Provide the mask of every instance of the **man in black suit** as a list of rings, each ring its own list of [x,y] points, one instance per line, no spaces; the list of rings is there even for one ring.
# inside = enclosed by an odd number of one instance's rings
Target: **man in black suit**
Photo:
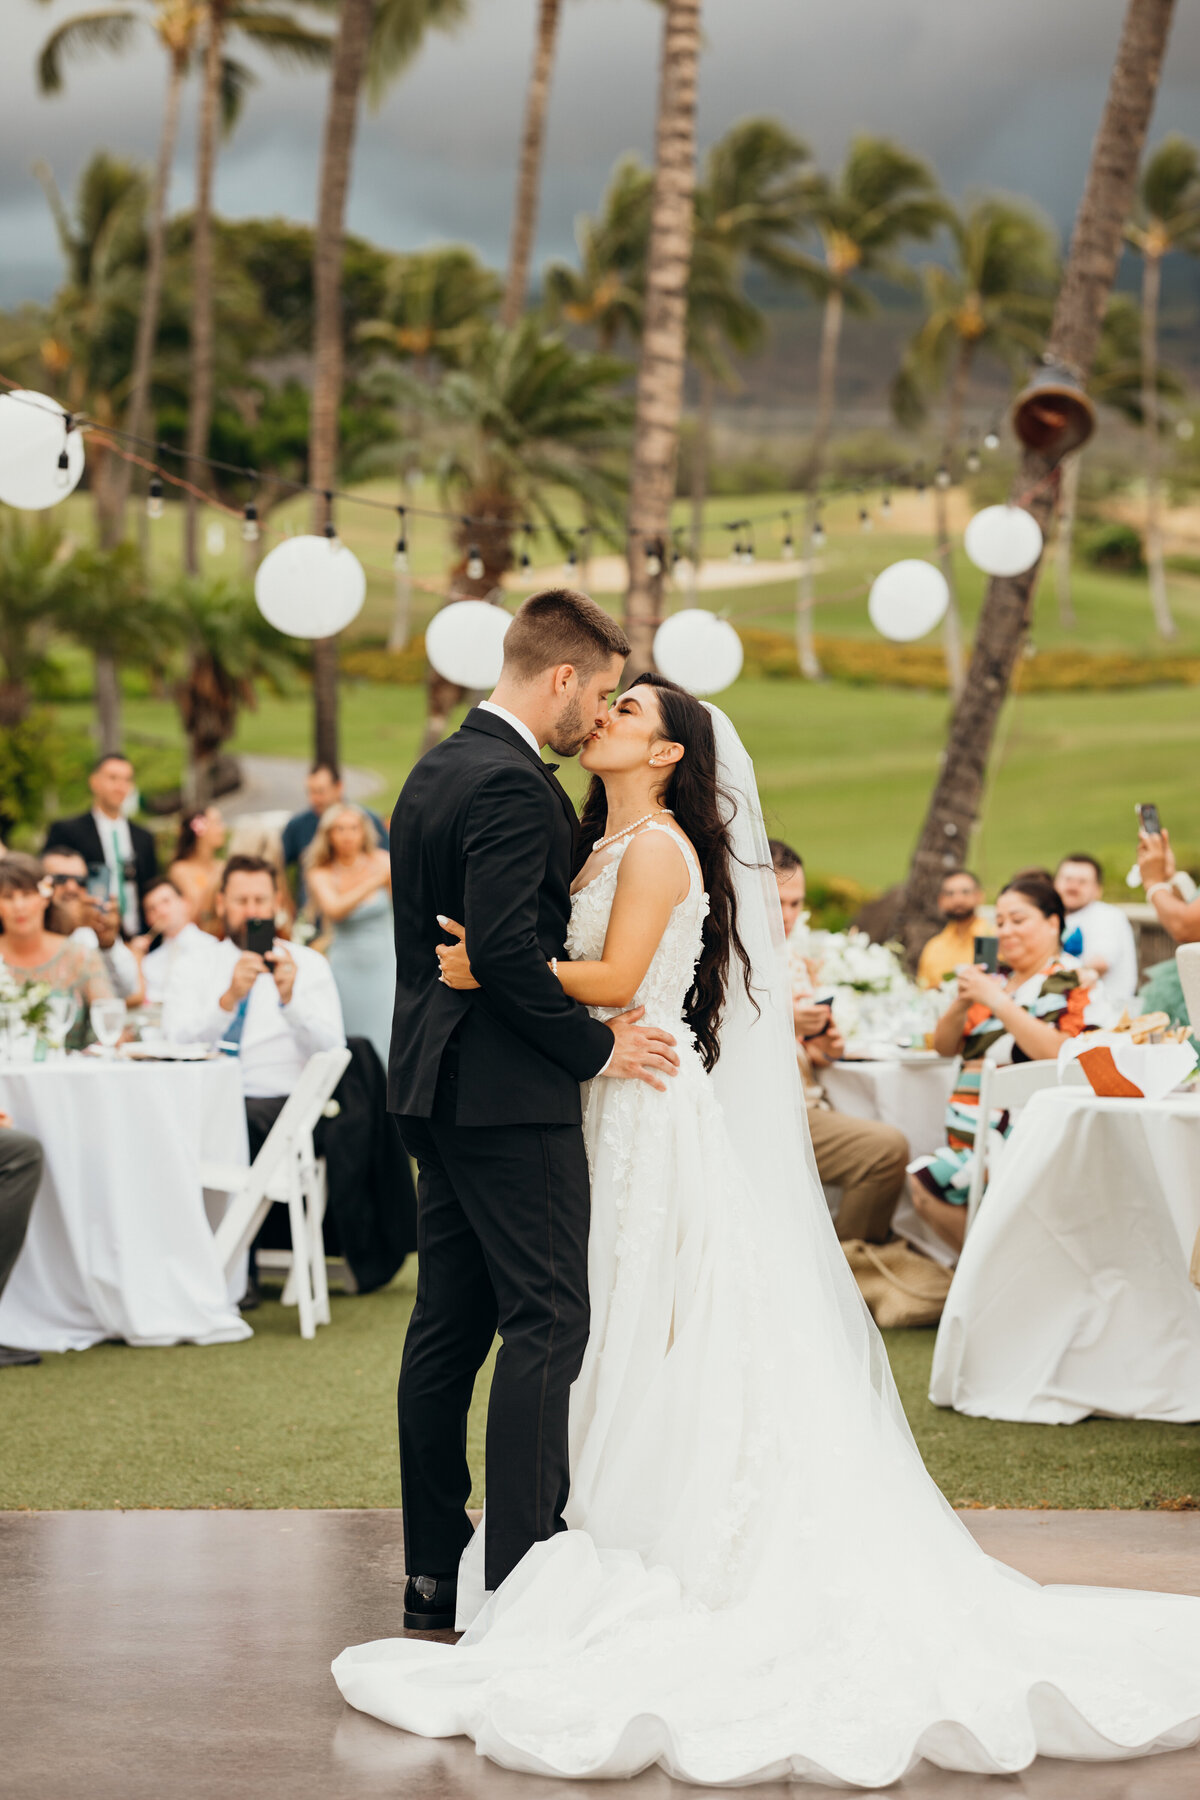
[[[127,819],[122,809],[134,785],[134,770],[128,759],[117,752],[99,757],[89,773],[89,787],[94,800],[90,812],[51,823],[42,850],[71,850],[82,856],[92,870],[108,866],[110,898],[117,902],[122,932],[129,939],[144,930],[140,898],[158,873],[157,853],[151,832]]]
[[[418,1164],[418,1294],[404,1349],[398,1400],[406,1566],[405,1629],[442,1629],[454,1625],[459,1557],[470,1535],[466,1424],[474,1383],[498,1329],[502,1342],[491,1390],[487,1435],[486,1584],[497,1587],[533,1543],[561,1530],[569,1483],[566,1415],[590,1329],[586,1270],[591,1194],[581,1123],[580,1083],[599,1074],[662,1085],[678,1064],[669,1034],[639,1025],[640,1009],[603,1024],[566,996],[550,964],[564,953],[577,825],[575,812],[539,747],[572,757],[603,720],[630,645],[613,620],[584,595],[554,589],[525,601],[506,633],[503,674],[492,698],[468,713],[461,729],[418,761],[401,792],[390,824],[397,977],[387,1101]],[[479,990],[455,992],[438,979],[439,915],[463,922]]]

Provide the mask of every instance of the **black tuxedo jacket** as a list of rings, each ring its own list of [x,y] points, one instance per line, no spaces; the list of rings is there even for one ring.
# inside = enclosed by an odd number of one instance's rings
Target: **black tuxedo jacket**
[[[566,995],[547,964],[563,953],[570,908],[569,891],[577,823],[573,806],[549,767],[501,718],[475,707],[455,734],[427,753],[411,771],[393,811],[390,836],[397,978],[389,1067],[388,1106],[394,1113],[427,1119],[431,1115],[439,1068],[452,1035],[458,1056],[457,1125],[577,1124],[581,1117],[579,1084],[598,1073],[613,1052],[612,1032]],[[450,940],[436,922],[439,913],[464,923],[477,991],[454,991],[440,981],[435,947]]]
[[[49,826],[43,850],[68,850],[80,854],[89,865],[102,865],[107,861],[93,815],[90,811],[81,815],[56,821]],[[147,829],[131,821],[129,826],[135,869],[135,878],[139,898],[158,874],[158,860],[153,836]]]

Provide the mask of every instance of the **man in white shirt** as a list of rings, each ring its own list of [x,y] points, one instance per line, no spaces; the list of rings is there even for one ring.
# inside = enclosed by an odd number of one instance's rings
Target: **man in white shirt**
[[[52,886],[54,928],[62,929],[71,940],[98,950],[116,996],[127,1000],[139,992],[140,984],[137,963],[127,944],[120,937],[116,901],[100,903],[87,892],[88,863],[80,853],[64,849],[45,851],[42,860],[43,869]]]
[[[170,877],[164,875],[152,883],[143,896],[143,909],[149,931],[162,939],[160,945],[143,956],[141,966],[145,1001],[164,1004],[192,960],[197,957],[206,957],[218,947],[218,940],[195,925],[190,916],[189,906],[180,889]]]
[[[1064,949],[1076,955],[1084,968],[1095,970],[1103,980],[1106,997],[1121,1007],[1134,998],[1139,986],[1135,940],[1129,919],[1119,907],[1103,901],[1103,870],[1097,859],[1083,852],[1070,854],[1059,863],[1054,882],[1066,910],[1066,929],[1063,935]],[[1076,950],[1071,937],[1077,930],[1082,946]]]

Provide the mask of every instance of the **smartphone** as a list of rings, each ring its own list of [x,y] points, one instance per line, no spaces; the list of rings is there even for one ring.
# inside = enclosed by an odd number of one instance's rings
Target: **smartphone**
[[[1156,805],[1152,803],[1138,804],[1135,808],[1141,830],[1146,834],[1152,836],[1160,835],[1162,829],[1159,813]]]
[[[813,995],[812,1004],[818,1006],[832,1008],[835,996],[831,993],[825,994]],[[814,1042],[828,1033],[832,1024],[832,1010],[830,1016],[820,1031],[806,1037],[804,1042]]]
[[[976,936],[973,940],[973,963],[992,975],[998,973],[998,939],[994,936]]]
[[[104,906],[109,901],[111,890],[111,875],[107,864],[89,864],[86,880],[86,891],[90,898]]]
[[[275,922],[270,919],[252,919],[247,922],[246,931],[246,951],[266,957],[272,949],[276,933]]]

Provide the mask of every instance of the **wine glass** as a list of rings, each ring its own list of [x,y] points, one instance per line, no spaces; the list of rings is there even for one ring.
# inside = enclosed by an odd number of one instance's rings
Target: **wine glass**
[[[65,1056],[66,1041],[78,1015],[79,1005],[76,995],[71,991],[54,991],[47,1001],[47,1036],[52,1054],[57,1061]]]
[[[104,1060],[112,1060],[116,1046],[125,1028],[126,1020],[126,1003],[121,999],[106,998],[90,1003],[90,1023],[95,1036],[102,1047]]]
[[[0,1004],[0,1053],[5,1061],[11,1061],[15,1059],[16,1042],[21,1032],[22,1024],[22,1014],[20,1004],[11,1001]]]

